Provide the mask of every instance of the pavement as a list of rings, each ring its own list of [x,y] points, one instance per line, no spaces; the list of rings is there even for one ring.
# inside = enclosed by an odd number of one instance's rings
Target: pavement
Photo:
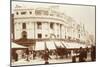
[[[25,65],[31,65],[44,64],[46,62],[44,60],[38,57],[36,57],[36,59],[28,61],[27,61],[24,59],[22,59],[16,62],[12,63],[12,66],[16,66]],[[66,62],[72,62],[72,58],[71,57],[62,59],[55,59],[54,56],[50,56],[53,58],[48,60],[50,64],[59,63],[66,63],[64,62],[68,63]],[[87,61],[91,61],[91,57],[89,55],[86,60]],[[76,62],[80,61],[78,60],[80,59],[76,58]]]

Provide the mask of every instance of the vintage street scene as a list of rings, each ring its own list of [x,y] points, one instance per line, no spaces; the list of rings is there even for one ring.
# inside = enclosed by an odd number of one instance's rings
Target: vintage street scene
[[[19,1],[12,1],[11,10],[11,66],[29,65],[48,64],[64,63],[87,62],[96,61],[96,49],[95,23],[95,6],[91,5],[77,5],[65,4],[47,3],[37,2]]]

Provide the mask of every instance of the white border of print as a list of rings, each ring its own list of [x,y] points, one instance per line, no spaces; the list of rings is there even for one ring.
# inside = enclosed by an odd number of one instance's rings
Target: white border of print
[[[0,24],[1,22],[0,27],[0,66],[3,67],[9,67],[10,61],[10,0],[0,0]],[[100,25],[99,21],[100,22],[99,18],[100,16],[99,12],[100,14],[100,9],[97,9],[96,14],[97,12],[96,20],[97,18],[96,25],[96,30],[97,28],[96,32],[97,30],[96,35],[97,37],[96,38],[97,44],[96,42],[97,50],[97,58],[96,62],[92,62],[82,63],[77,63],[65,64],[61,64],[49,65],[45,65],[48,67],[59,67],[63,66],[64,67],[68,66],[73,67],[75,66],[80,67],[80,66],[83,67],[88,67],[86,66],[93,67],[99,65],[100,59],[99,61],[100,57],[100,52],[99,54],[100,48],[99,50],[100,44],[99,46],[100,42],[99,40],[100,34],[99,28],[100,30],[99,26],[100,28],[99,23]],[[96,5],[97,7],[95,8],[99,8],[100,4],[99,5],[99,0],[98,1],[96,0],[35,0],[38,1],[49,2],[64,3],[80,4],[82,4]],[[45,66],[44,65],[41,65],[41,67]],[[33,67],[31,66],[26,66],[29,67]]]

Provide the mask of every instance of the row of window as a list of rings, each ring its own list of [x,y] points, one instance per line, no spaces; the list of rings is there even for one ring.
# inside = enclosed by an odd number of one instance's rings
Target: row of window
[[[38,15],[48,15],[48,11],[42,10],[35,10],[35,14]],[[22,15],[24,15],[28,13],[25,11],[21,11],[23,12],[16,12],[16,15],[19,15],[19,13]],[[29,11],[29,14],[33,14],[33,12],[31,11]]]
[[[42,23],[41,22],[37,22],[37,29],[42,29]],[[54,23],[50,23],[50,28],[53,29],[54,29]],[[23,29],[26,29],[26,23],[23,23],[22,26]],[[38,34],[38,38],[42,38],[42,34]],[[26,37],[26,32],[23,32],[23,37]],[[80,39],[80,34],[78,36]],[[56,36],[59,37],[59,35]],[[47,35],[46,36],[47,38]],[[65,37],[66,39],[66,36]]]
[[[63,17],[63,16],[58,13],[59,14],[51,13],[49,15],[49,12],[45,10],[35,10],[35,16],[36,15],[48,15],[52,16]],[[16,12],[16,15],[23,15],[30,14],[30,15],[34,14],[32,11],[26,12],[27,11],[24,11],[20,12]]]
[[[28,32],[24,31],[22,33],[22,38],[28,39],[27,38],[27,33]],[[40,33],[36,35],[38,36],[37,37],[41,39],[42,38],[42,34]],[[46,33],[45,37],[49,36],[47,35]],[[52,37],[50,38],[54,38],[56,37]],[[59,37],[59,35],[56,36]],[[80,39],[80,34],[79,37]],[[66,35],[65,38],[66,40]],[[68,38],[69,40],[69,37]]]
[[[41,22],[37,22],[37,29],[42,29],[42,23]],[[26,29],[26,23],[22,23],[22,29]],[[54,23],[50,23],[50,28],[53,29],[54,29]]]
[[[28,32],[24,31],[22,33],[22,38],[26,38],[25,39],[27,38],[27,33]],[[37,38],[42,38],[42,34],[40,33],[36,35],[39,37]],[[46,35],[45,35],[46,37],[48,36]]]
[[[42,23],[41,22],[37,22],[37,29],[42,29]],[[50,28],[53,29],[54,29],[54,23],[52,23],[54,22],[50,23]],[[58,25],[58,24],[57,23],[57,25]],[[61,25],[60,24],[60,26],[61,26]]]
[[[28,39],[27,38],[27,34],[22,34],[22,38]],[[42,38],[42,34],[37,34],[37,38],[41,39]],[[46,38],[48,35],[45,35]],[[56,37],[52,37],[50,38],[54,38]],[[56,36],[59,37],[59,35]],[[65,38],[66,40],[66,35]]]
[[[22,33],[22,38],[27,38],[27,33],[28,32],[24,31]],[[42,34],[40,32],[38,35],[37,33],[37,37],[41,39],[42,38]],[[48,37],[47,33],[45,36],[46,37]],[[56,36],[59,37],[59,35]],[[56,37],[55,35],[54,37]],[[65,37],[66,39],[66,36]],[[52,37],[51,36],[51,38],[52,38]]]
[[[23,15],[27,14],[27,12],[21,12],[20,14]],[[16,12],[16,15],[19,15],[19,13],[20,12]],[[28,12],[31,14],[32,14],[32,12]]]
[[[42,23],[41,22],[37,22],[37,29],[42,29]],[[26,29],[26,23],[22,23],[22,29]]]

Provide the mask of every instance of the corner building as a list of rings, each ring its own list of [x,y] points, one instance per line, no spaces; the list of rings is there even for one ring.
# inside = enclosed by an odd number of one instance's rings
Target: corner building
[[[32,45],[34,41],[34,44],[36,44],[36,42],[40,40],[41,41],[52,40],[52,39],[56,41],[57,40],[61,40],[59,41],[66,40],[71,40],[75,41],[78,40],[84,42],[85,42],[85,30],[84,30],[82,25],[79,24],[72,20],[74,19],[69,16],[67,16],[63,13],[56,11],[51,8],[47,7],[49,8],[40,7],[30,8],[16,7],[14,10],[14,22],[13,20],[14,25],[13,40],[18,43],[22,44],[26,46],[28,46]],[[28,43],[23,42],[20,40],[25,39],[29,40]],[[30,45],[29,44],[30,42]]]

